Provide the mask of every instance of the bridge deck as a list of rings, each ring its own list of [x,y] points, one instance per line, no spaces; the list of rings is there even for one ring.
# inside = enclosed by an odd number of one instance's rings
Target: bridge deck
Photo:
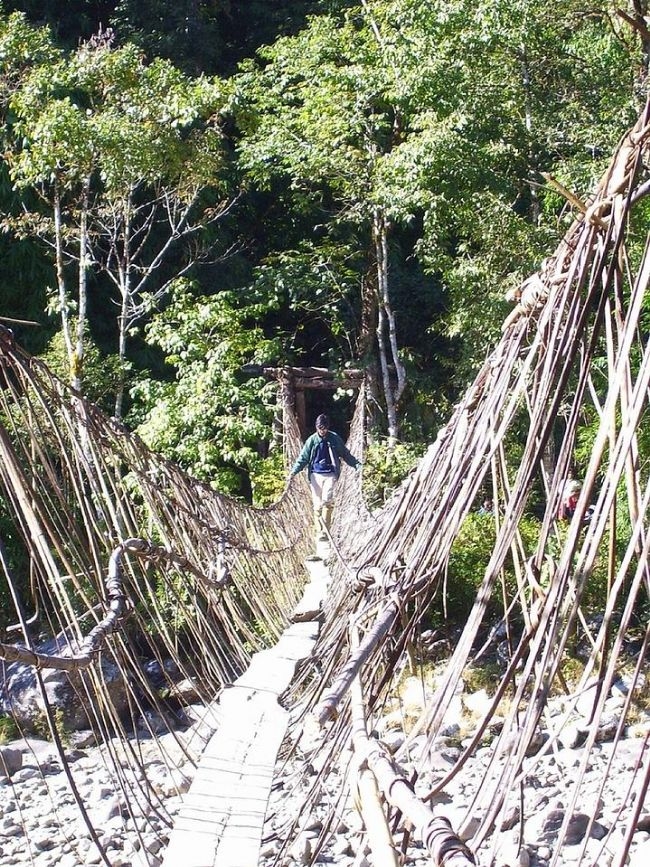
[[[309,656],[319,631],[318,615],[329,577],[324,560],[307,560],[310,579],[302,599],[294,613],[294,622],[284,632],[274,647],[255,654],[247,671],[231,686],[224,690],[219,699],[221,723],[205,748],[194,779],[181,807],[165,853],[163,867],[251,867],[258,863],[262,832],[277,754],[287,728],[288,714],[278,703],[278,697],[289,686],[299,661]]]

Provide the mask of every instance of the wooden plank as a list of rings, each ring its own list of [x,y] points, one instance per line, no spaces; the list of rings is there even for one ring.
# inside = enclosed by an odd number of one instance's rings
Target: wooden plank
[[[191,787],[185,799],[163,860],[165,867],[174,864],[186,867],[247,867],[258,862],[261,837],[277,754],[286,730],[288,713],[278,704],[276,695],[270,692],[237,687],[227,691],[222,698],[224,721],[207,746]]]
[[[320,614],[322,601],[325,595],[329,574],[325,561],[321,558],[307,561],[311,579],[305,588],[302,598],[294,610],[291,618],[294,623],[316,620]]]
[[[278,698],[290,685],[299,661],[308,657],[318,636],[319,624],[314,620],[290,624],[274,647],[255,654],[248,669],[232,686],[225,688],[219,698],[220,725],[204,750],[189,792],[185,796],[164,856],[163,867],[249,867],[258,863],[262,833],[277,755],[287,728],[289,713],[280,706]],[[315,605],[317,591],[323,596],[326,592],[329,575],[323,561],[307,561],[312,580],[309,586],[309,606]]]

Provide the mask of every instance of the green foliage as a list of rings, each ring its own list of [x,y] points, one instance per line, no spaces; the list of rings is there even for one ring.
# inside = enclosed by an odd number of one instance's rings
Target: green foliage
[[[53,44],[49,31],[45,28],[34,28],[27,21],[24,15],[18,13],[7,15],[0,10],[0,104],[4,110],[20,78],[29,69],[57,62],[61,55],[60,50]]]
[[[502,671],[498,663],[492,661],[487,661],[480,664],[472,664],[467,666],[463,671],[462,677],[465,687],[466,692],[471,694],[480,690],[484,690],[490,695],[494,695],[497,687],[500,683],[502,678]]]
[[[363,488],[365,501],[371,509],[381,507],[399,485],[415,467],[423,452],[423,446],[417,444],[399,443],[391,449],[384,439],[370,444],[365,452],[364,461]]]
[[[326,238],[317,243],[305,240],[298,249],[290,249],[277,253],[272,253],[255,269],[253,286],[256,296],[266,298],[269,303],[284,311],[282,324],[287,352],[300,352],[299,347],[308,343],[314,360],[321,354],[331,366],[342,366],[355,356],[355,342],[359,329],[358,303],[354,303],[365,262],[358,250],[349,245]]]
[[[495,531],[494,518],[490,515],[480,515],[473,513],[466,517],[453,544],[448,562],[446,586],[445,607],[451,620],[455,621],[467,617],[473,605],[494,547],[495,539]]]
[[[465,519],[452,546],[448,563],[446,589],[446,609],[452,620],[462,619],[467,617],[473,605],[494,548],[496,537],[494,516],[470,513]],[[522,537],[524,549],[531,553],[536,549],[539,536],[540,523],[536,518],[525,516],[520,521],[518,527]],[[509,601],[517,591],[516,575],[511,561],[506,561],[504,572],[506,593]],[[502,594],[497,589],[492,598],[489,608],[491,617],[500,617],[504,614]]]
[[[239,147],[240,163],[257,185],[268,186],[274,176],[285,173],[298,193],[313,192],[325,184],[333,197],[338,218],[358,225],[367,222],[375,206],[390,206],[394,190],[381,182],[381,159],[392,147],[398,89],[396,78],[405,71],[389,63],[371,28],[358,19],[356,9],[348,15],[313,18],[306,29],[294,37],[281,39],[260,51],[261,64],[245,63],[236,81],[233,109],[243,134]]]
[[[284,490],[287,475],[284,463],[284,456],[280,450],[276,450],[254,467],[251,472],[251,480],[253,504],[260,507],[268,506],[278,501]]]
[[[54,178],[71,190],[95,171],[109,201],[118,200],[134,185],[159,181],[177,184],[180,190],[214,182],[221,157],[221,136],[212,124],[201,129],[201,123],[218,111],[222,96],[222,88],[206,79],[190,80],[163,59],[146,65],[138,49],[128,45],[120,49],[82,47],[73,55],[37,65],[22,79],[11,100],[17,149],[11,158],[13,176],[19,185],[46,184]]]
[[[254,472],[261,463],[275,408],[275,384],[247,376],[242,370],[244,364],[270,362],[278,351],[277,343],[265,339],[258,322],[269,311],[266,303],[256,303],[252,294],[247,303],[232,293],[222,292],[212,297],[194,296],[185,282],[181,281],[176,285],[173,299],[167,308],[153,319],[147,330],[147,340],[163,349],[167,363],[174,372],[174,381],[159,382],[143,377],[133,390],[134,405],[130,419],[146,443],[154,450],[175,461],[198,478],[207,481],[226,494],[249,494],[242,470]]]
[[[15,524],[10,505],[0,493],[0,543],[2,547],[2,555],[13,581],[15,591],[18,595],[20,601],[24,603],[29,584],[29,557],[19,531]],[[17,622],[16,607],[7,581],[4,577],[0,582],[0,631],[4,631],[7,626]]]
[[[162,58],[148,62],[134,45],[112,48],[108,39],[85,44],[69,55],[40,51],[37,62],[25,63],[21,55],[4,70],[8,102],[5,157],[13,184],[23,197],[22,210],[14,209],[4,226],[19,236],[37,236],[57,265],[50,281],[56,286],[56,309],[65,330],[74,311],[84,331],[90,290],[116,301],[113,330],[125,375],[127,338],[163,297],[174,275],[188,271],[219,244],[212,227],[226,211],[223,172],[228,158],[218,120],[224,96],[222,83],[202,77],[191,79]],[[18,17],[3,22],[5,44],[12,45],[25,23]],[[71,367],[83,372],[83,354],[70,338],[66,343]],[[123,379],[116,384],[115,413],[121,415]],[[92,308],[111,309],[106,300]]]
[[[471,513],[466,517],[452,546],[448,564],[446,590],[446,609],[453,622],[467,617],[474,603],[495,544],[495,525],[493,516]],[[606,605],[608,589],[608,554],[606,538],[597,554],[593,569],[587,577],[581,604],[584,613],[602,612]],[[540,522],[536,517],[523,516],[518,525],[525,551],[531,554],[536,550],[539,538]],[[556,536],[552,535],[548,552],[556,562],[568,530],[567,522],[557,522],[555,528]],[[509,602],[517,592],[517,581],[512,562],[508,558],[504,566],[505,591]],[[504,614],[502,593],[497,589],[493,594],[488,610],[489,618],[501,618]],[[617,529],[622,551],[627,544],[626,528],[620,523]],[[547,587],[550,575],[546,569],[542,571],[541,582],[542,587]]]
[[[108,412],[112,410],[112,399],[115,393],[117,385],[123,373],[123,365],[116,355],[105,356],[88,335],[84,341],[85,358],[82,383],[84,396]],[[65,382],[69,380],[69,361],[62,332],[58,331],[41,354],[40,358],[52,371],[56,375]]]
[[[558,214],[565,204],[545,187],[540,169],[560,176],[571,189],[588,192],[604,168],[603,155],[608,156],[621,130],[637,113],[631,97],[636,59],[612,33],[607,15],[579,16],[573,0],[553,4],[526,0],[512,4],[489,0],[477,3],[427,4],[417,13],[410,3],[392,4],[396,16],[411,14],[408,31],[414,58],[436,58],[421,65],[422,108],[402,142],[387,159],[386,167],[404,210],[423,211],[423,235],[417,250],[427,268],[440,272],[449,292],[445,321],[431,323],[428,331],[457,337],[463,349],[451,374],[462,385],[493,343],[506,310],[504,292],[534,270],[572,217],[568,212],[559,225]],[[600,84],[587,80],[593,71]],[[432,99],[438,87],[440,99]]]
[[[0,745],[6,744],[18,738],[20,734],[18,727],[14,720],[11,717],[0,715]]]
[[[402,324],[411,299],[399,301],[397,338],[404,358],[415,355],[423,332],[435,339],[447,338],[453,346],[453,363],[446,366],[447,384],[462,389],[496,338],[509,307],[504,294],[535,269],[573,216],[569,212],[557,219],[566,204],[545,183],[540,171],[552,172],[581,195],[591,189],[619,135],[635,115],[634,78],[642,57],[639,39],[614,30],[606,11],[582,15],[576,0],[504,2],[497,0],[421,3],[416,0],[384,0],[311,19],[303,31],[260,50],[258,63],[246,62],[235,80],[232,109],[241,131],[239,165],[258,188],[269,189],[282,178],[291,189],[290,205],[322,201],[322,221],[317,231],[352,236],[371,259],[368,231],[372,209],[380,209],[394,227],[416,227],[415,252],[423,267],[439,281],[445,292],[445,311],[436,310],[421,320],[419,339],[405,342]],[[399,251],[403,261],[411,251]],[[408,377],[419,376],[414,366]]]
[[[0,189],[6,230],[52,242],[54,194],[63,196],[64,276],[70,289],[69,310],[75,313],[81,215],[88,192],[88,268],[95,339],[102,327],[115,342],[116,325],[104,326],[110,304],[128,299],[124,335],[154,311],[174,275],[194,267],[216,236],[209,224],[232,176],[242,174],[251,189],[239,213],[237,230],[249,230],[236,263],[200,272],[218,300],[176,299],[148,331],[148,343],[167,358],[168,370],[141,376],[131,420],[157,449],[227,491],[242,491],[251,475],[263,501],[273,493],[273,469],[263,465],[273,397],[269,383],[245,379],[238,371],[250,360],[327,364],[372,364],[377,290],[368,277],[373,264],[372,218],[379,209],[389,224],[389,277],[401,359],[409,374],[401,404],[403,437],[429,439],[449,414],[450,403],[495,341],[508,306],[503,294],[536,267],[572,218],[562,198],[545,184],[540,171],[549,171],[582,197],[594,186],[619,136],[637,112],[645,61],[641,39],[604,8],[585,10],[579,0],[463,0],[288,3],[284,0],[228,4],[120,0],[101,21],[117,27],[116,41],[98,39],[64,54],[45,29],[31,28],[22,15],[0,15],[0,103],[4,112],[4,151],[28,213],[19,219],[14,190]],[[89,36],[99,7],[83,0],[43,5],[27,1],[7,5],[57,25],[58,36],[71,33],[77,16],[80,36]],[[180,249],[178,234],[164,235],[165,221],[136,222],[164,197],[188,209],[194,247]],[[380,504],[408,470],[409,458],[397,449],[390,467],[378,457],[376,478],[365,473],[370,502]],[[84,387],[102,399],[128,369],[92,356]],[[268,43],[227,82],[197,74],[238,53],[238,45]],[[9,271],[30,274],[40,304],[48,280],[35,260],[28,271],[11,237]],[[120,285],[129,238],[121,229],[128,223],[151,242]],[[650,220],[650,205],[641,204],[633,212],[632,260],[638,261]],[[597,421],[585,414],[575,459],[584,466]],[[517,432],[507,443],[509,465],[517,464],[522,441]],[[191,79],[164,58],[187,63],[198,76]],[[62,355],[59,337],[47,357]],[[227,106],[230,126],[224,136],[222,119]]]

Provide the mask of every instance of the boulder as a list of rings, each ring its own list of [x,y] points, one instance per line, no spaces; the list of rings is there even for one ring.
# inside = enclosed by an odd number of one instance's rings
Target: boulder
[[[9,777],[22,768],[22,751],[16,748],[5,746],[0,746],[0,778],[4,776]]]
[[[109,698],[118,714],[123,715],[128,707],[125,685],[119,667],[113,662],[108,653],[104,652],[86,669],[70,672],[53,668],[42,668],[41,675],[45,694],[58,723],[67,731],[92,728],[94,720],[93,703],[97,701],[93,680],[93,668],[101,667],[102,694],[107,690]],[[43,734],[47,729],[44,697],[33,666],[20,662],[0,666],[0,712],[12,717],[24,732]],[[77,645],[62,634],[39,645],[35,649],[38,653],[56,656],[72,656]]]

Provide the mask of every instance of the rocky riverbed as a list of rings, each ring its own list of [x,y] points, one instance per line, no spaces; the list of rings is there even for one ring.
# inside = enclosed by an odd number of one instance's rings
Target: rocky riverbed
[[[569,703],[573,711],[570,724],[564,725],[553,749],[544,749],[548,734],[541,730],[536,753],[533,745],[522,787],[496,833],[498,842],[492,851],[489,840],[474,853],[478,864],[499,867],[547,867],[555,859],[556,865],[599,865],[625,864],[631,867],[647,867],[650,862],[650,810],[645,805],[644,778],[650,774],[650,715],[641,709],[615,748],[613,740],[629,686],[624,678],[613,686],[594,736],[596,741],[588,753],[584,745],[589,732],[595,685],[578,696],[551,699],[546,716],[547,723],[554,728]],[[374,867],[358,811],[350,797],[338,805],[323,793],[310,817],[296,829],[290,850],[285,852],[282,844],[327,757],[320,747],[316,734],[298,739],[295,759],[279,774],[270,800],[260,863],[267,867],[275,865],[280,852],[286,865],[308,864],[315,851],[320,852],[317,862],[344,867]],[[445,734],[428,753],[423,735],[414,739],[405,752],[404,722],[418,717],[428,692],[418,677],[404,683],[397,710],[389,711],[378,721],[376,735],[389,752],[401,757],[399,765],[408,780],[417,768],[416,793],[424,799],[434,786],[454,766],[491,701],[483,690],[460,693],[447,715]],[[446,785],[442,797],[437,797],[434,812],[449,819],[456,830],[468,841],[480,821],[470,807],[494,752],[489,736],[458,776]],[[415,837],[402,845],[404,867],[431,867],[430,855]],[[350,751],[329,768],[324,792],[336,790],[336,778],[354,767]],[[633,810],[639,811],[626,855],[625,827]],[[572,805],[574,782],[583,764],[585,770],[578,803]],[[322,849],[319,841],[333,811],[336,817]],[[558,849],[557,838],[565,820],[569,825],[564,844]]]
[[[477,851],[477,863],[517,867],[546,867],[555,856],[558,865],[589,864],[620,864],[625,844],[623,829],[633,808],[639,810],[626,862],[633,867],[646,867],[650,861],[650,813],[643,802],[642,780],[650,766],[647,742],[650,719],[643,711],[614,751],[612,740],[626,687],[622,683],[610,694],[594,747],[585,757],[584,736],[587,719],[577,702],[574,724],[565,727],[556,748],[532,758],[520,797],[526,813],[523,825],[519,808],[514,805],[500,828],[498,852],[490,852],[487,847]],[[144,786],[144,777],[132,771],[126,755],[117,741],[109,747],[84,746],[80,736],[67,752],[72,779],[108,861],[114,867],[160,867],[173,821],[195,769],[188,755],[196,757],[219,722],[213,718],[206,720],[201,708],[194,707],[194,724],[184,732],[138,743],[147,782],[159,802],[151,806],[145,796],[125,798],[116,787],[113,766],[115,760],[131,793]],[[0,864],[45,867],[76,867],[104,863],[77,803],[70,782],[51,744],[33,739],[17,741],[2,748],[1,762],[9,773],[0,776]],[[311,863],[323,827],[333,812],[336,817],[316,862],[344,867],[372,867],[358,812],[351,798],[333,804],[331,795],[352,754],[344,753],[330,771],[329,786],[324,787],[309,818],[299,825],[288,850],[281,853],[281,863],[290,867]],[[287,829],[291,827],[327,755],[317,734],[299,740],[294,760],[280,766],[270,799],[259,864],[267,867],[276,864]],[[419,756],[416,791],[423,796],[456,761],[470,732],[468,708],[477,720],[488,697],[479,691],[459,696],[458,707],[450,709],[445,735],[423,761]],[[449,783],[436,809],[458,829],[469,808],[471,829],[471,802],[492,753],[488,742],[477,751],[465,773]],[[401,754],[405,738],[403,719],[416,714],[427,697],[418,678],[406,683],[398,710],[388,711],[378,724],[377,735],[391,753]],[[567,840],[558,854],[555,843],[570,804],[574,776],[584,762],[583,802],[571,808]],[[432,862],[415,838],[405,846],[404,867],[424,867]],[[407,777],[415,768],[409,756],[416,756],[424,742],[416,740],[400,763]],[[563,711],[559,698],[549,705],[549,720]],[[611,762],[613,766],[604,789],[600,791],[604,768]],[[589,696],[583,702],[586,714]]]
[[[102,746],[92,745],[91,733],[77,732],[72,737],[73,745],[65,749],[71,781],[64,769],[54,746],[49,742],[32,738],[22,739],[0,748],[0,865],[30,865],[37,867],[76,867],[105,863],[98,847],[99,842],[111,867],[159,867],[183,795],[189,788],[197,759],[219,723],[215,710],[194,706],[187,709],[192,725],[183,732],[161,734],[158,738],[135,737],[125,746],[117,739]],[[129,754],[131,749],[137,751],[142,769],[136,770]],[[84,820],[78,801],[87,812],[88,822]],[[93,839],[89,825],[96,830],[97,840]]]

